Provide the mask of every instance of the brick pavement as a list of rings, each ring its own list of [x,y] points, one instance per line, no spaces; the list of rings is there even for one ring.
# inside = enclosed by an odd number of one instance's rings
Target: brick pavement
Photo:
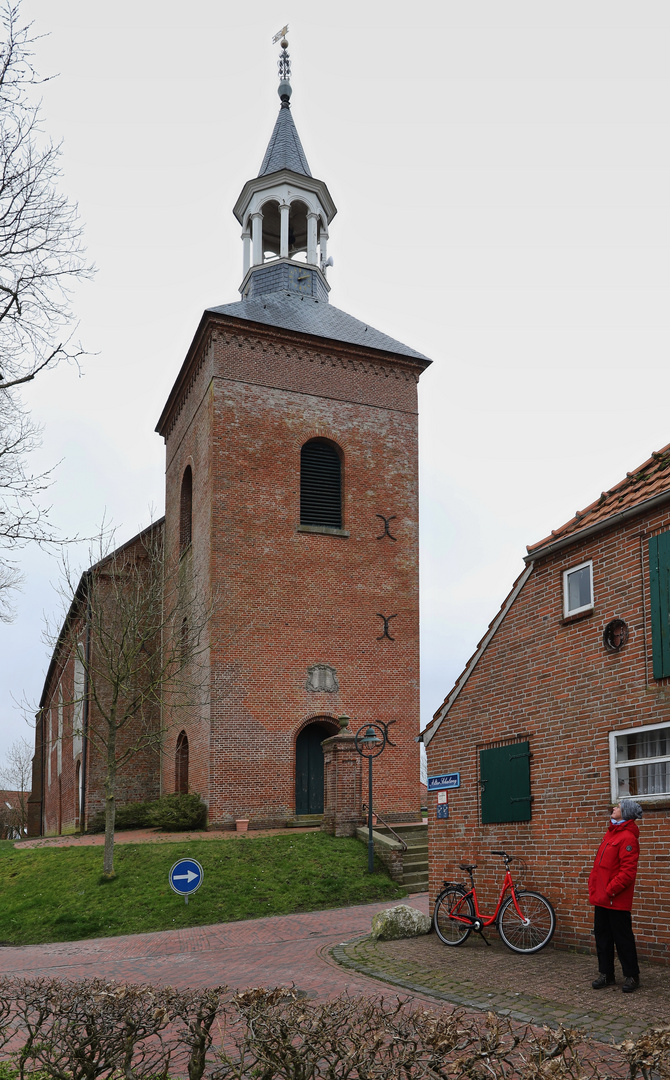
[[[190,987],[224,984],[237,988],[293,984],[311,998],[322,1000],[342,994],[388,994],[391,985],[403,996],[450,1003],[472,1010],[491,1010],[523,1022],[574,1025],[597,1039],[611,1041],[654,1024],[670,1024],[670,968],[643,963],[641,990],[624,998],[618,987],[596,992],[589,987],[595,972],[594,958],[550,949],[529,957],[512,954],[491,934],[491,949],[475,936],[459,948],[445,948],[434,935],[395,942],[372,942],[368,937],[372,915],[390,905],[386,902],[322,911],[161,932],[46,945],[0,948],[0,970],[5,974],[67,978],[98,977],[115,980]],[[417,894],[407,902],[427,913],[428,894]]]
[[[128,982],[146,982],[183,988],[226,984],[234,988],[293,984],[311,997],[322,999],[345,993],[369,995],[387,990],[381,983],[333,963],[327,954],[329,947],[369,932],[373,914],[391,905],[387,902],[330,910],[153,933],[94,939],[80,942],[0,948],[0,970],[3,974],[30,977],[86,978],[95,977]],[[413,905],[427,912],[427,893],[410,898]]]
[[[461,947],[445,947],[434,934],[419,938],[390,942],[374,942],[367,938],[333,948],[334,958],[354,970],[391,983],[403,991],[413,991],[471,1009],[490,1010],[523,1022],[575,1027],[600,1040],[619,1041],[628,1034],[639,1035],[646,1027],[670,1025],[670,969],[664,965],[641,962],[641,988],[632,995],[622,995],[620,971],[618,985],[599,991],[592,990],[591,983],[597,972],[595,957],[549,948],[530,956],[514,955],[489,931],[490,948],[475,934]]]

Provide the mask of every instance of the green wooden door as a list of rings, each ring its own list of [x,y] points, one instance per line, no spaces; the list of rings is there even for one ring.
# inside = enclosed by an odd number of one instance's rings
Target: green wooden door
[[[322,814],[324,810],[324,762],[321,742],[333,733],[320,724],[311,724],[300,732],[296,741],[296,815]]]

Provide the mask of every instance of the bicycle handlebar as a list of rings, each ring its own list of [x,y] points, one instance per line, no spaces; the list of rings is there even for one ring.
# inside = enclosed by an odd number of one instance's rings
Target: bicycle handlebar
[[[503,857],[507,863],[513,861],[513,857],[509,855],[504,851],[491,851],[490,853],[495,855],[499,855]]]

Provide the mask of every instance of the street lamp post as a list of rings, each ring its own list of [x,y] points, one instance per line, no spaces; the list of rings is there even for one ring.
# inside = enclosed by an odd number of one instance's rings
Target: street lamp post
[[[372,724],[360,726],[355,738],[355,746],[360,756],[368,758],[368,872],[372,873],[374,869],[373,816],[373,758],[379,756],[384,750],[387,740],[386,725]]]

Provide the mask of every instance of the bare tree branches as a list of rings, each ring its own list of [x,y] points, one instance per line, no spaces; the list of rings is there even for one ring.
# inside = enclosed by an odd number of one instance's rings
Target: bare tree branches
[[[655,1028],[616,1047],[588,1041],[579,1033],[565,1028],[532,1027],[492,1014],[476,1016],[448,1006],[429,1008],[393,999],[342,997],[319,1003],[305,1002],[293,987],[255,988],[236,993],[223,987],[187,991],[110,983],[96,980],[60,983],[56,980],[0,979],[0,1046],[13,1060],[20,1080],[37,1073],[49,1080],[92,1080],[122,1077],[126,1080],[159,1080],[178,1075],[194,1080],[480,1080],[610,1080],[666,1078],[670,1076],[669,1029]]]
[[[32,101],[33,90],[42,82],[32,64],[34,41],[30,24],[21,24],[20,4],[6,0],[0,10],[3,39],[0,54],[0,391],[32,381],[39,373],[64,358],[76,360],[82,351],[69,345],[71,319],[70,292],[73,283],[90,272],[84,261],[81,230],[77,209],[58,189],[60,178],[60,146],[43,137],[40,127],[39,104]]]
[[[5,756],[4,762],[0,763],[0,786],[14,794],[11,807],[0,805],[0,826],[15,836],[20,837],[24,835],[28,817],[28,800],[32,784],[32,758],[34,749],[26,738],[20,738],[11,745]]]
[[[67,616],[55,643],[66,663],[69,656],[81,668],[88,711],[85,725],[82,709],[72,734],[85,738],[104,763],[106,816],[104,874],[112,876],[117,777],[140,756],[158,755],[167,730],[183,720],[184,710],[200,707],[205,686],[205,670],[200,661],[208,646],[209,610],[192,581],[184,578],[183,567],[171,569],[165,561],[162,520],[140,534],[127,544],[101,558],[79,579],[66,568],[63,589]],[[104,534],[99,543],[104,551]]]
[[[39,102],[32,99],[36,89],[43,81],[32,66],[34,39],[30,25],[21,21],[20,3],[3,0],[0,4],[0,545],[8,553],[31,541],[44,542],[55,539],[47,514],[38,497],[50,483],[50,473],[34,474],[29,471],[26,460],[40,442],[39,428],[31,422],[15,390],[31,382],[40,373],[64,359],[77,363],[83,351],[72,343],[70,291],[74,283],[92,272],[84,260],[81,229],[77,209],[60,191],[60,147],[45,137],[40,127]],[[0,557],[0,621],[8,621],[14,616],[9,598],[22,579],[10,554]]]

